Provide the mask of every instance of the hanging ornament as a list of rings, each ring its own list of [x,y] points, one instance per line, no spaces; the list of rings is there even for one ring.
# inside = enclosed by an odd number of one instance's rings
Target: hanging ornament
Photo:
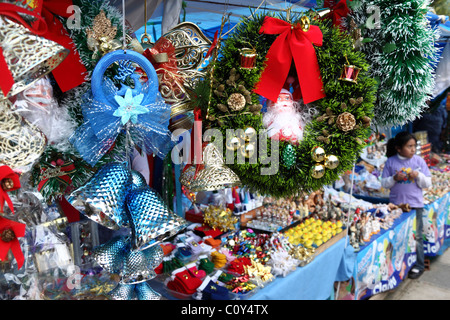
[[[346,60],[347,60],[347,64],[344,64],[339,80],[344,81],[350,82],[356,84],[357,82],[358,77],[359,73],[362,69],[358,67],[349,63],[347,59],[347,56],[345,56]]]
[[[240,151],[243,156],[248,159],[253,157],[256,152],[256,147],[255,143],[245,143],[242,147],[241,145]]]
[[[146,282],[143,282],[136,285],[135,286],[136,296],[138,300],[158,300],[162,297],[159,293],[152,289],[150,285]]]
[[[300,20],[300,26],[302,31],[305,32],[309,31],[309,30],[311,26],[309,18],[306,16],[302,16]]]
[[[230,150],[236,151],[237,150],[241,147],[241,141],[238,137],[234,136],[229,139],[226,140],[226,148]]]
[[[114,300],[123,300],[127,301],[130,300],[136,300],[136,294],[135,289],[136,285],[130,284],[123,284],[119,283],[114,289],[110,291],[108,295]]]
[[[160,294],[153,290],[149,284],[145,282],[142,282],[137,284],[125,284],[119,283],[114,289],[110,291],[108,295],[114,300],[160,300],[161,296]]]
[[[252,127],[248,126],[249,127],[245,127],[240,138],[246,142],[248,142],[255,139],[257,134],[256,130]]]
[[[255,49],[245,48],[239,50],[240,56],[240,68],[243,69],[250,69],[250,70],[255,68],[257,56],[258,56]]]
[[[129,249],[129,242],[123,237],[115,237],[107,242],[98,246],[94,248],[93,252],[92,252],[94,260],[104,269],[108,272],[115,274],[119,274],[123,267],[124,260],[124,256],[125,252]]]
[[[282,156],[283,164],[288,168],[290,168],[295,164],[296,160],[296,153],[294,148],[291,144],[287,144],[285,148],[283,149]]]
[[[206,53],[212,45],[211,40],[206,37],[198,26],[190,22],[183,22],[173,28],[163,35],[151,46],[144,51],[144,55],[152,61],[158,75],[159,83],[159,90],[163,99],[171,106],[171,118],[172,124],[170,130],[173,131],[179,128],[189,130],[192,126],[193,120],[190,114],[193,109],[191,103],[191,99],[195,95],[193,91],[199,81],[206,76],[204,69],[210,58],[206,57]]]
[[[96,173],[87,183],[71,193],[67,199],[69,203],[79,211],[94,221],[108,228],[113,229],[128,225],[128,219],[125,214],[125,198],[132,185],[132,178],[131,173],[125,164],[112,162],[103,166]]]
[[[209,143],[204,147],[203,154],[204,168],[200,169],[190,185],[190,190],[195,192],[200,191],[210,191],[233,187],[240,184],[240,180],[232,170],[226,166],[223,157],[213,143]]]
[[[135,189],[145,188],[149,186],[148,185],[143,175],[139,172],[135,170],[131,170],[132,182],[132,187],[130,187],[134,190]]]
[[[42,34],[42,30],[38,30],[26,25],[26,27],[7,18],[10,14],[5,12],[1,12],[6,16],[0,15],[0,74],[2,75],[0,81],[0,100],[13,96],[24,90],[35,81],[52,71],[68,56],[69,51],[62,46],[52,41],[37,35]],[[15,19],[23,21],[18,14],[14,12],[19,18]],[[42,22],[40,16],[37,16],[39,20],[38,25]],[[2,3],[2,6],[7,6],[7,4]],[[25,13],[30,14],[27,10]],[[9,5],[15,7],[17,6]]]
[[[194,178],[196,173],[196,167],[194,166],[186,166],[180,176],[180,182],[182,186],[183,190],[183,192],[191,201],[195,201],[195,193],[191,191],[189,189]]]
[[[131,50],[117,50],[107,54],[97,63],[92,76],[92,96],[86,99],[86,103],[82,105],[82,109],[85,122],[76,130],[70,141],[76,148],[85,161],[94,166],[100,159],[113,145],[118,135],[123,131],[128,132],[130,138],[138,147],[163,159],[173,146],[168,128],[170,113],[170,106],[165,103],[158,91],[158,81],[156,73],[150,62],[142,55]],[[147,75],[148,81],[141,83],[139,74],[130,75],[134,82],[134,89],[124,84],[118,90],[109,78],[103,76],[110,64],[123,60],[131,61],[141,66]]]
[[[143,250],[132,250],[131,247],[130,237],[118,236],[103,244],[93,249],[93,257],[100,266],[108,272],[119,275],[121,284],[135,284],[150,280],[156,277],[155,268],[161,264],[164,255],[162,249],[159,245]]]
[[[162,248],[158,245],[157,245],[145,250],[128,250],[124,256],[123,268],[120,273],[121,278],[120,282],[126,284],[135,284],[147,281],[152,279],[156,277],[156,274],[154,270],[162,261],[163,253]]]
[[[157,244],[180,231],[186,227],[186,221],[172,212],[163,201],[160,195],[150,188],[141,188],[143,189],[132,190],[128,192],[125,203],[127,208],[127,214],[132,233],[132,246],[133,250],[143,250]]]

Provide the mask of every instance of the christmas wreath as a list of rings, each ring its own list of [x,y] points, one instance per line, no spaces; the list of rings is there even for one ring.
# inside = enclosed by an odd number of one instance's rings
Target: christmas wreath
[[[283,197],[316,190],[337,180],[344,171],[350,170],[361,152],[370,133],[370,125],[375,101],[376,81],[368,76],[368,65],[363,53],[354,50],[351,37],[332,25],[331,20],[323,20],[314,12],[293,15],[290,22],[282,15],[255,14],[250,18],[244,18],[223,41],[219,41],[216,57],[209,65],[207,76],[196,88],[196,98],[191,102],[201,110],[204,129],[213,128],[218,129],[226,139],[224,152],[231,149],[234,153],[234,161],[227,160],[227,164],[239,177],[242,184],[255,191],[278,197]],[[297,140],[266,136],[268,150],[264,155],[252,139],[266,129],[263,119],[265,114],[263,97],[271,97],[272,101],[276,99],[283,86],[296,97],[302,96],[301,112],[303,116],[302,136]],[[269,66],[268,50],[277,45],[278,54],[275,60],[287,63],[288,75],[278,67]],[[273,174],[262,174],[262,169],[270,167],[269,159],[276,159],[276,152],[279,157],[279,165]],[[292,58],[288,55],[289,45],[297,41],[292,50]],[[230,136],[230,131],[236,133],[239,128],[243,134]],[[272,77],[263,74],[271,67]],[[279,142],[279,147],[272,150],[272,143]],[[247,160],[243,163],[238,159],[243,156]],[[266,83],[261,85],[262,77],[266,77]],[[314,62],[319,67],[314,71]],[[274,82],[278,87],[272,89]]]

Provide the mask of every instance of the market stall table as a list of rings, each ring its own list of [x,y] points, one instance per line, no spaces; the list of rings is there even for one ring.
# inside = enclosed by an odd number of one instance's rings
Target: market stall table
[[[250,300],[325,300],[332,296],[333,288],[336,277],[339,271],[346,246],[346,239],[345,237],[333,245],[320,254],[311,262],[303,267],[298,268],[284,278],[278,277],[263,288],[257,291],[254,295],[250,297]]]

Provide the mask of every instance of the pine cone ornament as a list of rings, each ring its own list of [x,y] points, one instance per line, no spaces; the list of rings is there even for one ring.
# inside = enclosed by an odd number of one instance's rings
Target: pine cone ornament
[[[336,122],[337,127],[341,130],[345,132],[354,129],[355,125],[356,125],[356,121],[354,117],[351,113],[347,112],[344,112],[337,117]]]

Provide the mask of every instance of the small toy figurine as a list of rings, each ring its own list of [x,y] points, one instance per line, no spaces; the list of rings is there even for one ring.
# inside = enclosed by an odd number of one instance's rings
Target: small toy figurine
[[[6,201],[12,213],[14,212],[13,204],[8,195],[7,192],[13,191],[19,189],[21,186],[20,182],[19,177],[9,166],[0,166],[0,213],[3,213],[4,203]]]
[[[303,132],[304,124],[303,122],[299,103],[293,100],[292,94],[287,89],[282,89],[278,97],[278,99],[276,103],[269,102],[268,110],[263,117],[263,124],[266,129],[268,129],[268,134],[272,139],[288,141],[295,144],[303,139]]]

